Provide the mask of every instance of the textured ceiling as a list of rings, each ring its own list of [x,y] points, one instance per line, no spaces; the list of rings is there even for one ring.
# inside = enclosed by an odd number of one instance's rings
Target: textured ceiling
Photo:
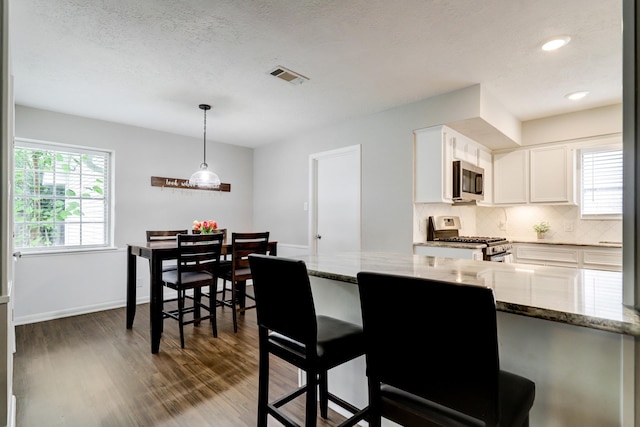
[[[208,103],[214,107],[208,114],[208,140],[252,147],[276,141],[338,120],[381,111],[479,83],[487,93],[521,121],[622,102],[621,0],[280,0],[260,1],[214,0],[10,0],[10,17],[15,96],[17,104],[197,137],[202,135],[202,113],[197,104]],[[279,64],[311,78],[302,85],[293,85],[267,74]],[[539,50],[541,41],[561,33],[573,37],[569,46],[551,53]],[[566,93],[586,89],[592,93],[579,104],[563,98]]]

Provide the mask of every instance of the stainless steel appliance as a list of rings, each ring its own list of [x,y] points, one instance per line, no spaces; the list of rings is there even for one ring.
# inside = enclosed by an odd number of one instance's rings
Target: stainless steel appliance
[[[484,169],[463,161],[457,160],[453,162],[452,193],[452,198],[454,202],[464,202],[482,200],[484,199],[483,181]]]
[[[483,255],[483,260],[495,262],[512,262],[511,244],[505,237],[492,237],[460,236],[459,231],[461,227],[461,222],[459,216],[429,216],[427,223],[427,241],[435,241],[457,243],[475,243],[485,245],[482,249]]]

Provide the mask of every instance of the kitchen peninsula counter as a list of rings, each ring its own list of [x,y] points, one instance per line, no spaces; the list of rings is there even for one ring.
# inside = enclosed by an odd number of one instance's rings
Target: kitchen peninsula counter
[[[392,253],[366,253],[357,252],[330,255],[303,256],[310,275],[343,282],[356,283],[356,276],[359,271],[372,271],[420,277],[437,280],[487,286],[494,290],[498,310],[510,313],[635,336],[640,336],[640,314],[622,304],[622,273],[616,272],[506,263],[499,263]]]
[[[531,426],[633,426],[637,396],[633,382],[640,381],[640,374],[635,367],[640,337],[640,319],[638,313],[622,304],[622,274],[618,272],[503,263],[380,252],[347,252],[325,255],[308,255],[295,257],[305,261],[310,276],[317,313],[330,315],[361,324],[359,297],[356,279],[358,271],[370,271],[427,278],[437,280],[491,287],[494,291],[497,303],[498,333],[502,368],[531,378],[536,384],[536,398],[531,414]],[[367,403],[365,361],[363,357],[337,368],[329,377],[329,388],[338,391],[337,395],[359,406]],[[408,310],[421,310],[421,303],[412,299],[411,295],[397,295],[389,282],[389,304],[401,304]],[[415,329],[416,340],[423,337],[422,326],[406,325]],[[455,317],[456,307],[452,303],[451,312]]]

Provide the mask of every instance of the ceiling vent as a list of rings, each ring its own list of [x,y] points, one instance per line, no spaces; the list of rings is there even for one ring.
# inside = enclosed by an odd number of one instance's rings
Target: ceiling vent
[[[281,66],[278,66],[273,70],[268,73],[278,78],[288,82],[292,84],[299,85],[304,82],[310,80],[307,77],[286,68]]]

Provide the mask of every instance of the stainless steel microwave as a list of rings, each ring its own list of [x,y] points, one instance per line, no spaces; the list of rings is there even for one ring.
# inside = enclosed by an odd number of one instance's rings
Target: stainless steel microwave
[[[484,199],[484,189],[483,185],[484,177],[484,169],[464,161],[453,161],[453,187],[452,196],[454,202],[475,201]]]

